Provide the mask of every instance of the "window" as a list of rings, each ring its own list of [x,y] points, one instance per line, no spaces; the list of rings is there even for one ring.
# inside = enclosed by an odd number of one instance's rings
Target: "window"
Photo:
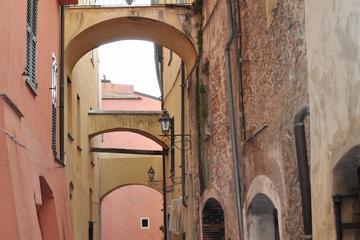
[[[150,222],[148,217],[142,217],[144,218],[140,218],[140,228],[143,229],[149,229],[150,227]]]
[[[37,16],[38,0],[28,0],[27,3],[27,16],[26,31],[27,37],[26,44],[26,62],[24,75],[26,79],[26,81],[35,94],[35,92],[37,88],[36,75],[36,42],[37,20]]]
[[[52,141],[51,145],[53,154],[56,158],[57,153],[56,134],[57,127],[56,126],[56,120],[57,116],[56,111],[57,110],[56,108],[57,88],[57,63],[55,55],[53,53],[52,58],[52,85],[51,89],[52,101]]]

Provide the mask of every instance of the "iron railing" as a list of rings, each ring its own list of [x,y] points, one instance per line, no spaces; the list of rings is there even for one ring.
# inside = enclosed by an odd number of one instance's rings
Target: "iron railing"
[[[108,7],[131,7],[142,6],[163,5],[192,5],[194,1],[195,0],[79,0],[78,4],[76,5],[69,5],[73,7],[79,6],[79,7],[83,6],[87,6]]]

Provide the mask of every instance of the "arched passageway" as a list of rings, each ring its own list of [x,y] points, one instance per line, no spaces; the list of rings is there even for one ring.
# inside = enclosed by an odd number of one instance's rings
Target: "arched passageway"
[[[203,209],[202,214],[202,234],[203,240],[221,240],[225,239],[225,231],[224,212],[222,207],[219,202],[215,199],[214,198],[210,198],[206,203]]]
[[[53,193],[50,187],[44,177],[40,176],[40,184],[42,200],[42,205],[38,207],[37,213],[38,215],[39,223],[43,240],[60,240],[59,233],[57,218],[56,208]]]
[[[248,208],[247,213],[248,240],[261,240],[265,239],[270,240],[279,240],[280,238],[278,223],[278,215],[277,210],[272,202],[265,194],[259,193],[253,198]]]
[[[174,51],[185,63],[188,71],[192,70],[195,64],[197,55],[196,44],[198,20],[193,14],[191,8],[185,7],[174,7],[170,8],[165,6],[154,6],[150,7],[111,8],[67,8],[65,14],[65,47],[66,65],[70,73],[74,66],[81,57],[88,52],[104,44],[120,40],[129,40],[133,39],[150,41]],[[75,22],[79,24],[69,24]]]
[[[360,220],[358,213],[360,209],[359,199],[360,187],[360,145],[356,145],[346,152],[337,163],[333,171],[333,199],[335,218],[335,225],[337,237],[339,239],[360,239],[360,230],[358,227]],[[346,225],[349,227],[344,227]]]
[[[163,223],[162,206],[162,195],[157,191],[148,187],[139,185],[129,185],[116,189],[104,197],[101,202],[101,215],[102,235],[102,239],[106,240],[131,239],[157,240],[161,238],[163,233],[161,231]]]
[[[161,115],[161,112],[152,111],[147,112],[141,111],[136,112],[134,111],[100,111],[96,112],[89,112],[89,138],[92,138],[100,134],[119,131],[125,131],[137,133],[154,141],[166,149],[167,145],[159,138],[162,133],[159,124],[159,119]]]

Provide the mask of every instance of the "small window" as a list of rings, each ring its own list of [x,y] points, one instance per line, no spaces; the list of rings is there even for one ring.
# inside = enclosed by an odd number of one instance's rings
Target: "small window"
[[[140,218],[140,228],[143,229],[149,229],[150,227],[150,222],[148,217],[143,217],[145,218]]]

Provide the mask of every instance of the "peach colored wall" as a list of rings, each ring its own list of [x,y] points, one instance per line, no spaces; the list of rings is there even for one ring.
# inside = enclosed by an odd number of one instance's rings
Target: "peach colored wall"
[[[1,145],[0,152],[0,211],[7,216],[0,219],[0,225],[1,239],[14,240],[22,239],[27,240],[36,240],[41,239],[41,232],[38,219],[38,209],[43,205],[39,179],[42,175],[46,180],[53,193],[53,204],[57,214],[49,216],[57,225],[58,239],[72,239],[72,238],[64,176],[64,169],[54,159],[51,148],[51,93],[49,89],[51,85],[52,52],[60,63],[60,9],[57,0],[48,0],[46,1],[38,1],[37,50],[36,54],[37,64],[36,78],[38,83],[37,97],[28,88],[22,75],[25,69],[26,37],[26,1],[0,1],[0,29],[1,33],[0,42],[0,94],[6,95],[14,104],[9,104],[5,97],[0,97],[0,141]],[[24,117],[17,116],[15,108],[20,110]]]
[[[112,192],[103,199],[101,206],[101,210],[102,240],[129,239],[129,235],[132,239],[141,240],[161,240],[162,232],[158,229],[162,224],[162,195],[158,192],[148,187],[132,185],[120,188]],[[141,110],[146,111],[150,110],[159,111],[161,108],[161,101],[136,93],[131,85],[125,85],[106,83],[102,83],[102,92],[103,96],[102,103],[102,110],[125,110],[132,111]],[[158,144],[153,141],[138,134],[127,132],[115,132],[103,134],[103,140],[102,147],[134,149],[160,150],[161,148]],[[150,217],[150,229],[140,229],[140,217]],[[104,98],[104,96],[113,96],[113,98]]]
[[[161,102],[159,99],[155,99],[135,92],[132,85],[116,84],[106,83],[102,83],[102,92],[103,96],[102,103],[102,110],[113,110],[136,111],[157,111],[161,110]],[[123,97],[127,96],[128,98],[105,98],[103,97],[110,94],[115,94],[122,95]]]
[[[162,195],[158,192],[148,187],[137,185],[128,186],[122,187],[112,192],[103,199],[101,207],[102,217],[101,221],[102,223],[102,240],[134,239],[139,240],[160,240],[162,236],[162,232],[158,229],[162,226],[162,216],[161,212],[162,206]],[[140,217],[148,217],[150,222],[150,229],[140,229]]]
[[[103,140],[102,147],[111,148],[120,148],[118,147],[129,149],[153,150],[161,150],[161,146],[152,140],[145,137],[139,134],[128,132],[113,132],[109,133],[103,134]]]

